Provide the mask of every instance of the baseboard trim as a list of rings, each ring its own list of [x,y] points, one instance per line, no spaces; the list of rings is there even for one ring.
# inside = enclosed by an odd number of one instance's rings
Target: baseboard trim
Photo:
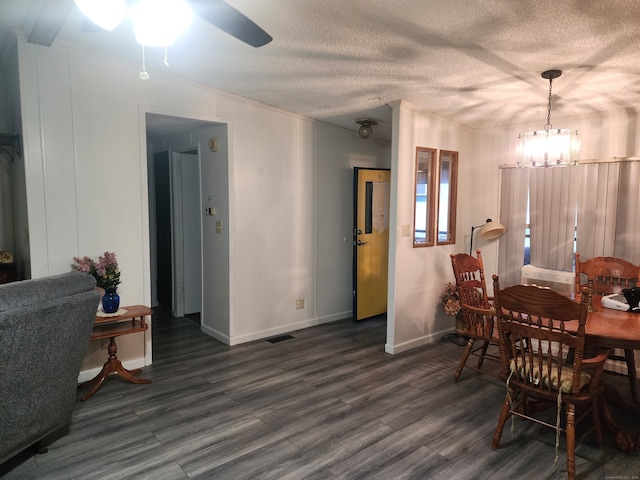
[[[293,332],[302,329],[318,325],[351,318],[352,312],[348,311],[322,317],[318,317],[278,327],[275,327],[228,338],[228,343],[220,338],[216,337],[212,334],[210,335],[229,345],[235,345],[268,338],[275,336]]]
[[[205,325],[201,325],[201,331],[206,334],[227,345],[231,345],[231,340],[229,336],[222,333],[217,330],[212,328]]]
[[[385,344],[385,352],[391,354],[396,354],[400,353],[425,345],[437,342],[446,334],[454,331],[454,327],[453,328],[433,333],[394,345],[389,344]]]

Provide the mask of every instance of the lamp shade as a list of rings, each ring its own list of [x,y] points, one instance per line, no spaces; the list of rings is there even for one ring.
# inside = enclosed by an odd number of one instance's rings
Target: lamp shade
[[[506,232],[506,228],[499,222],[488,220],[480,229],[478,234],[481,238],[489,240],[497,238],[504,234]]]

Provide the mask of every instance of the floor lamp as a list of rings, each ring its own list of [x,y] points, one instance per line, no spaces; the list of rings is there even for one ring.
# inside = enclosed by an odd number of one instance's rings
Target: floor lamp
[[[472,255],[473,247],[473,239],[474,231],[479,228],[478,236],[482,238],[487,240],[491,240],[499,237],[506,232],[506,228],[499,222],[494,222],[490,218],[486,220],[485,224],[474,226],[471,227],[470,245],[470,255]]]

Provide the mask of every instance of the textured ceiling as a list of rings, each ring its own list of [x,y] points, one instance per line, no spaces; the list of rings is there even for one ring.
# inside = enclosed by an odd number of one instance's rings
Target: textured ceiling
[[[390,139],[391,113],[387,103],[400,99],[474,129],[534,120],[546,124],[548,82],[540,78],[541,71],[553,68],[565,71],[553,84],[553,117],[640,106],[640,3],[636,0],[453,0],[227,0],[272,35],[273,42],[255,50],[195,17],[188,32],[168,52],[171,73],[310,117],[357,131],[356,120],[368,116],[381,124],[373,130],[377,136]],[[85,33],[81,31],[82,15],[74,8],[55,41],[76,44],[78,48],[96,49],[139,63],[141,54],[129,23],[124,22],[112,33]],[[0,0],[1,22],[29,29],[26,17],[14,12],[16,1]],[[147,49],[147,68],[152,76],[163,68],[163,49]],[[46,0],[21,0],[20,5],[37,6]]]

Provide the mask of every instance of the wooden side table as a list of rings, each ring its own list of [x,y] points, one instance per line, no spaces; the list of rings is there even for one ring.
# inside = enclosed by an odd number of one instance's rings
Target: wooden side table
[[[117,346],[114,337],[146,331],[148,326],[145,321],[145,317],[152,314],[152,310],[148,307],[140,305],[122,307],[115,315],[96,316],[90,340],[110,338],[108,349],[108,358],[100,372],[91,380],[82,383],[78,388],[89,387],[94,387],[80,399],[83,401],[91,397],[102,385],[107,378],[113,374],[118,375],[127,382],[137,384],[150,384],[152,379],[143,379],[135,377],[142,369],[126,370],[117,356]]]

